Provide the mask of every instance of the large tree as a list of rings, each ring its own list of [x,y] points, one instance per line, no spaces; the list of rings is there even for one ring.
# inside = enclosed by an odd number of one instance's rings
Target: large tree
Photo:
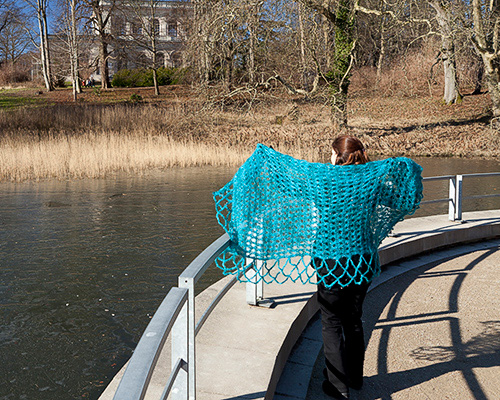
[[[444,104],[453,104],[458,102],[462,99],[459,90],[457,76],[455,41],[455,32],[457,28],[456,18],[455,20],[451,2],[440,0],[429,0],[429,4],[433,7],[436,12],[436,19],[439,27],[439,31],[441,38],[441,44],[440,58],[443,64],[445,86],[443,100]]]
[[[101,88],[106,89],[110,87],[109,76],[109,66],[108,61],[110,56],[109,52],[109,48],[112,38],[109,28],[109,23],[112,16],[116,9],[116,0],[111,0],[104,2],[100,0],[83,0],[92,13],[90,20],[92,28],[98,39],[99,50],[98,57],[98,62],[101,78]]]
[[[11,3],[2,10],[1,3],[0,6],[0,63],[5,62],[13,66],[19,58],[30,47],[30,41],[28,35],[26,35],[24,21],[26,21],[27,17],[21,8],[14,3]]]
[[[12,15],[10,11],[10,3],[5,0],[0,0],[0,33],[2,32],[12,19]]]
[[[54,85],[52,71],[48,34],[47,14],[48,10],[48,0],[22,0],[34,11],[38,25],[39,44],[34,43],[38,48],[40,52],[40,62],[46,90],[50,91],[54,89]]]
[[[324,74],[329,86],[329,96],[332,120],[335,130],[339,131],[343,129],[347,126],[347,106],[348,92],[354,59],[354,52],[356,44],[355,30],[356,26],[356,0],[338,0],[333,7],[329,4],[319,0],[299,0],[306,6],[320,13],[332,26],[333,38],[334,47],[329,70]]]
[[[61,13],[56,26],[59,46],[63,53],[66,65],[69,65],[69,70],[64,69],[63,72],[71,77],[74,99],[77,100],[77,96],[81,91],[80,79],[79,74],[81,70],[81,63],[82,53],[81,48],[82,46],[81,41],[87,38],[84,28],[84,16],[89,13],[83,0],[59,0],[59,8]]]
[[[492,112],[494,118],[500,118],[500,7],[499,0],[489,0],[486,2],[479,0],[472,0],[473,32],[473,41],[482,59],[484,66],[484,77],[492,102]]]
[[[130,24],[130,32],[128,32],[128,36],[132,41],[135,47],[138,47],[141,54],[140,60],[144,67],[149,68],[152,72],[155,95],[159,95],[160,91],[158,81],[158,68],[164,66],[164,59],[160,57],[159,46],[159,39],[162,27],[158,18],[158,8],[161,4],[161,0],[145,0],[141,1],[131,0],[124,1],[124,12],[123,21],[128,17],[132,16],[132,22]]]

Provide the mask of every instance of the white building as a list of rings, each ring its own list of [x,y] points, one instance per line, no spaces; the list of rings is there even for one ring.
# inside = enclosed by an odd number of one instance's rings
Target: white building
[[[108,46],[109,57],[108,62],[110,77],[119,70],[151,66],[152,55],[156,50],[156,67],[179,67],[183,65],[183,58],[182,51],[186,40],[188,24],[193,14],[193,7],[191,1],[163,0],[118,0],[111,10],[112,3],[110,0],[101,0],[106,12],[113,10],[105,31],[110,34],[111,39]],[[96,42],[92,50],[92,57],[96,59],[99,53],[98,43]],[[93,74],[94,79],[99,81],[101,77],[98,67]]]

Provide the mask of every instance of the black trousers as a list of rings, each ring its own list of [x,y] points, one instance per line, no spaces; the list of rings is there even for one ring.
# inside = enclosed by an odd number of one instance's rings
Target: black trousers
[[[327,289],[322,284],[318,284],[318,297],[321,313],[323,340],[328,379],[340,392],[348,392],[348,386],[361,386],[363,377],[363,368],[365,348],[362,320],[362,306],[370,283],[358,285],[354,283],[346,287],[334,287]]]

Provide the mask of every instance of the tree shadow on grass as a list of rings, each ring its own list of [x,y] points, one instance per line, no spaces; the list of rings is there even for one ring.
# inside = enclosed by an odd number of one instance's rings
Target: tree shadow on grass
[[[490,123],[492,117],[491,113],[477,115],[479,116],[458,120],[453,120],[437,122],[433,122],[425,124],[414,124],[406,126],[400,126],[368,128],[361,128],[361,130],[372,131],[377,131],[377,137],[382,137],[390,135],[407,133],[415,131],[429,130],[435,128],[444,126],[449,127],[456,127],[465,126],[477,123],[488,124]],[[360,129],[358,126],[354,129]]]

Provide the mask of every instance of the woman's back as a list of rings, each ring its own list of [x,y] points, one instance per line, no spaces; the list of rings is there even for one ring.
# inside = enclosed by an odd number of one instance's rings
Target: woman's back
[[[355,256],[376,255],[379,244],[397,222],[416,209],[421,197],[421,167],[407,158],[397,158],[357,165],[335,166],[328,164],[310,163],[284,155],[259,144],[256,151],[239,170],[231,182],[215,194],[218,216],[219,220],[230,236],[233,243],[230,249],[232,265],[225,268],[228,258],[218,264],[228,273],[244,268],[244,258],[262,260],[268,267],[263,278],[267,281],[275,280],[281,282],[289,278],[311,281],[304,267],[296,267],[293,275],[277,265],[276,260],[283,259],[288,260],[290,265],[297,265],[297,257],[305,264],[305,257],[325,260],[346,258],[350,260]],[[366,274],[360,273],[351,277],[351,281],[361,281]],[[378,274],[378,257],[373,266],[370,276]]]

